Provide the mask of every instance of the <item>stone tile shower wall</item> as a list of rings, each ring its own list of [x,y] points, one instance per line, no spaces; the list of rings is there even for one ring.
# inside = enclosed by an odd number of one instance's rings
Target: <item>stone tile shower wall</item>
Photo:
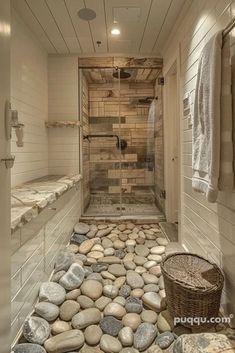
[[[154,184],[154,158],[147,156],[147,141],[149,134],[147,122],[148,118],[149,105],[144,104],[142,105],[136,103],[138,97],[154,96],[154,87],[153,83],[143,83],[121,82],[120,97],[120,126],[119,123],[119,96],[118,87],[112,83],[98,84],[89,84],[89,123],[90,133],[97,134],[97,133],[116,134],[127,141],[128,147],[121,153],[121,169],[120,166],[120,155],[119,151],[116,147],[116,140],[112,138],[92,139],[90,146],[90,173],[91,177],[90,181],[91,193],[112,194],[114,198],[119,195],[121,188],[123,195],[129,196],[137,194],[147,195]]]

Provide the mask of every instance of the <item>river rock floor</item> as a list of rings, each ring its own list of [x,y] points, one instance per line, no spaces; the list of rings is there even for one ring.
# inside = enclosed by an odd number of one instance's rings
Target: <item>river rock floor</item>
[[[136,225],[132,223],[110,224],[92,224],[78,223],[74,228],[74,233],[68,246],[57,255],[55,262],[55,269],[50,282],[43,282],[39,291],[39,300],[35,307],[35,313],[25,321],[23,328],[23,336],[20,341],[12,350],[16,353],[73,353],[77,352],[86,353],[135,353],[142,352],[151,353],[172,352],[175,340],[182,334],[191,333],[191,330],[180,326],[174,327],[174,322],[166,308],[166,297],[160,264],[165,255],[168,242],[161,232],[157,224],[148,224]]]

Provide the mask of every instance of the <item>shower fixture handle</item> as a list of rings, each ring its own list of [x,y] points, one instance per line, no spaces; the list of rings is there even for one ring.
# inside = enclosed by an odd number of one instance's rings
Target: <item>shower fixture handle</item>
[[[115,134],[87,134],[89,135],[84,135],[83,137],[84,141],[86,138],[90,143],[90,138],[103,138],[101,137],[110,138],[114,137],[118,140],[117,141],[116,145],[117,149],[124,150],[127,148],[127,141],[123,139],[119,139],[121,138],[117,135]]]
[[[87,139],[89,143],[90,141],[91,143],[89,136],[91,135],[84,135],[83,138],[83,140]]]
[[[127,141],[123,139],[119,139],[116,145],[118,149],[123,150],[125,150],[127,147]]]

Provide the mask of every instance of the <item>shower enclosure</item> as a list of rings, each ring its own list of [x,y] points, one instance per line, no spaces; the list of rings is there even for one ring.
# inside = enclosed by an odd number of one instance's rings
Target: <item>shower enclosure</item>
[[[156,112],[155,107],[158,103],[155,93],[155,84],[159,69],[139,69],[89,68],[80,70],[80,108],[80,114],[83,126],[82,141],[82,153],[84,181],[83,186],[84,216],[141,216],[163,216],[156,205],[155,188],[155,126]]]

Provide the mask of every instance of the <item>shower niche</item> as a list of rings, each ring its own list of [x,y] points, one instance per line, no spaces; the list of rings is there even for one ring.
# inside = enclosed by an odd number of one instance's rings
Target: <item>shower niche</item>
[[[81,99],[80,105],[81,109],[80,114],[83,126],[82,139],[82,152],[84,183],[83,184],[84,216],[146,216],[161,216],[162,214],[158,207],[155,188],[156,174],[155,155],[157,151],[156,141],[158,113],[162,111],[158,106],[161,102],[156,95],[156,81],[162,71],[158,68],[112,68],[90,67],[79,70]]]

